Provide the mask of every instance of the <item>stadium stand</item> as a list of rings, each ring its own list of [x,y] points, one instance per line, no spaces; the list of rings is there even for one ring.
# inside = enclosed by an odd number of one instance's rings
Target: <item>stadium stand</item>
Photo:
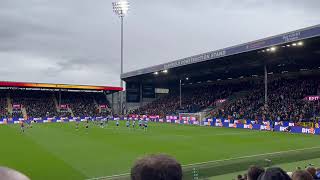
[[[96,116],[109,115],[110,111],[103,112],[99,111],[99,105],[109,105],[109,103],[103,93],[92,93],[80,92],[82,93],[76,92],[62,92],[61,95],[61,104],[68,104],[72,110],[74,116]],[[56,97],[59,98],[57,94],[56,93]]]
[[[269,102],[267,108],[264,104],[264,88],[262,82],[258,80],[231,84],[217,84],[202,86],[185,88],[183,89],[184,93],[182,97],[182,110],[189,112],[197,112],[208,107],[215,107],[215,101],[219,99],[227,99],[226,103],[221,107],[217,108],[211,112],[211,116],[216,117],[222,117],[226,118],[230,117],[237,119],[241,118],[256,119],[289,120],[296,121],[309,121],[315,115],[320,115],[319,100],[312,103],[303,100],[305,96],[319,94],[320,90],[320,83],[319,76],[305,76],[301,78],[284,78],[278,77],[270,80],[268,87],[269,89],[268,96]],[[140,114],[155,114],[163,116],[168,114],[177,115],[180,109],[179,104],[179,96],[173,93],[171,94],[160,98],[138,109],[133,113]],[[237,98],[232,101],[228,101],[233,93],[244,91],[248,93],[243,97]]]
[[[286,121],[290,120],[295,122],[300,121],[310,121],[314,114],[319,116],[319,112],[320,114],[318,101],[311,103],[303,100],[303,98],[309,95],[314,95],[319,92],[319,88],[320,82],[317,77],[309,77],[309,79],[276,79],[269,83],[269,89],[268,98],[269,102],[267,108],[264,104],[263,97],[264,89],[260,88],[250,92],[247,96],[236,100],[234,103],[230,103],[224,106],[215,116],[226,117],[230,115],[236,118],[263,119],[268,119]]]
[[[6,117],[8,115],[7,111],[7,107],[6,94],[0,91],[0,118]]]
[[[110,104],[106,97],[103,93],[73,92],[61,92],[61,104],[67,104],[71,111],[59,111],[58,105],[59,97],[58,92],[54,91],[27,90],[19,89],[2,89],[0,92],[0,114],[1,118],[24,118],[28,117],[37,118],[44,117],[67,116],[87,116],[107,116],[112,112],[109,108],[104,111],[99,109],[99,105],[104,105],[110,108]],[[7,103],[8,98],[11,104]]]
[[[194,113],[199,111],[210,106],[214,106],[215,100],[224,98],[229,96],[234,92],[243,90],[250,89],[250,82],[245,82],[240,85],[239,83],[231,84],[227,84],[200,86],[201,87],[194,86],[188,87],[183,90],[184,92],[182,96],[182,108],[180,108],[179,101],[179,93],[173,93],[169,95],[164,96],[141,108],[133,112],[139,114],[148,114],[159,115],[164,116],[170,114],[176,114],[178,110],[184,112]]]
[[[12,99],[13,104],[22,105],[22,108],[14,110],[17,114],[14,116],[20,116],[23,114],[21,109],[25,107],[27,117],[50,117],[57,116],[57,111],[54,105],[54,102],[52,98],[52,92],[48,91],[36,91],[16,90],[11,90],[7,92],[9,92],[10,96]]]

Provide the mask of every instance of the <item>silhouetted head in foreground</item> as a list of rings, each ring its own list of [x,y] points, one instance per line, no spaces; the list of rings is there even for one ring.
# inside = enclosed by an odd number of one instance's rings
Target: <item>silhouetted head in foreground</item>
[[[28,177],[21,173],[15,170],[4,167],[0,167],[0,180],[31,180]]]
[[[298,170],[294,172],[293,172],[292,176],[292,180],[313,180],[313,179],[312,175],[308,172],[303,170]]]
[[[250,166],[247,173],[247,179],[250,180],[257,180],[260,175],[261,174],[265,171],[264,169],[258,166]]]
[[[291,180],[291,179],[287,173],[280,168],[276,167],[271,167],[273,168],[269,168],[263,173],[259,176],[258,180]]]
[[[157,155],[149,155],[137,160],[131,170],[131,179],[134,180],[181,180],[182,178],[182,168],[179,162],[178,162],[173,158],[167,155],[161,154]]]

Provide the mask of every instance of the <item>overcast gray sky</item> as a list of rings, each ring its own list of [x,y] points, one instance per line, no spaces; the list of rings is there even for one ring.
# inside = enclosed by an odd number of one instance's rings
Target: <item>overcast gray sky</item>
[[[113,14],[111,0],[0,0],[0,80],[14,81],[107,85],[119,86],[120,56],[120,20]],[[266,1],[254,0],[130,0],[131,9],[125,20],[125,72],[166,62],[193,55],[269,36],[318,24],[320,23],[320,0],[272,0]]]

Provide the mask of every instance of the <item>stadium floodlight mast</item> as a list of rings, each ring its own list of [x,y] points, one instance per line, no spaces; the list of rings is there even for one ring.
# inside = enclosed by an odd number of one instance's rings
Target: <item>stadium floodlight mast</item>
[[[121,64],[120,81],[120,85],[122,89],[123,87],[123,82],[121,78],[121,76],[123,73],[123,20],[125,16],[128,13],[129,9],[129,2],[125,0],[120,0],[116,2],[112,2],[113,8],[114,13],[120,17],[121,21]],[[120,96],[120,112],[123,113],[123,109],[122,96]]]

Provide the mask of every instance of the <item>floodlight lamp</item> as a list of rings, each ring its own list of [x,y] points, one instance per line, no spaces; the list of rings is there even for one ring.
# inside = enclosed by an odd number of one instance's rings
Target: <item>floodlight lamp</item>
[[[276,51],[276,47],[272,47],[269,49],[273,52]]]
[[[158,75],[158,72],[155,72],[152,74],[157,75]]]
[[[301,41],[297,43],[300,47],[301,46],[303,45],[303,42]]]
[[[112,4],[113,6],[113,10],[115,13],[116,14],[120,17],[123,17],[128,13],[129,9],[129,2],[125,0],[121,0],[117,2],[113,2]]]
[[[161,72],[165,73],[168,73],[168,70],[164,70]]]
[[[294,43],[293,42],[292,46],[296,46],[298,44]]]

